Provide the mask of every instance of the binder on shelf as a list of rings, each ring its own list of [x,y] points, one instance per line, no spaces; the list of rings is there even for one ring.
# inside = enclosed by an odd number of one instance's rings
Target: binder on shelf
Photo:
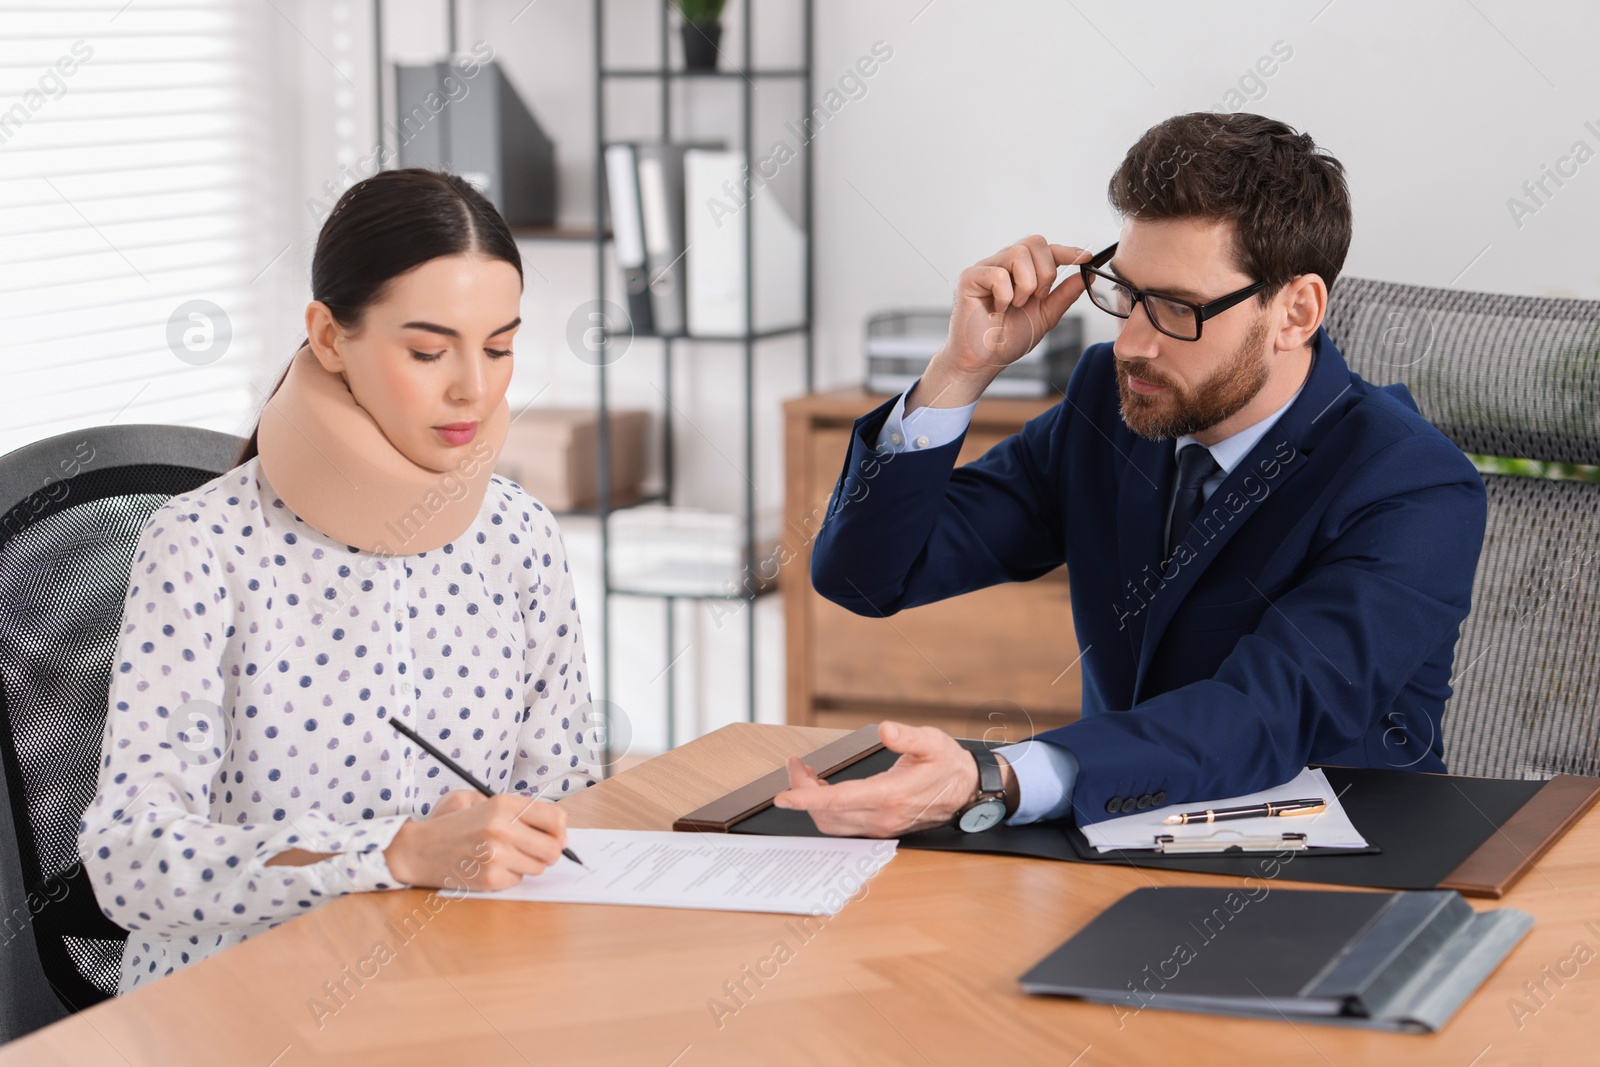
[[[456,95],[455,84],[462,70],[449,61],[420,65],[394,64],[394,74],[399,116],[399,166],[449,170],[466,179],[492,202],[511,227],[547,227],[556,224],[558,187],[555,146],[497,62],[482,63],[482,77],[473,83],[472,92]],[[446,99],[452,102],[443,110],[426,102]]]
[[[683,146],[668,144],[639,144],[635,149],[649,291],[654,329],[658,334],[680,334],[686,327],[684,247]]]
[[[1375,894],[1341,891],[1280,889],[1260,883],[1243,887],[1144,887],[1125,895],[1019,978],[1027,992],[1070,996],[1114,1006],[1120,1018],[1150,1008],[1305,1021],[1400,1032],[1438,1032],[1534,925],[1531,915],[1511,908],[1476,912],[1459,893],[1447,890]]]
[[[684,154],[684,173],[688,284],[686,318],[690,335],[721,338],[796,326],[804,323],[806,234],[778,202],[772,186],[755,182],[750,174],[742,151],[690,148]],[[751,271],[754,281],[753,322],[746,322],[746,211],[750,211],[755,253]]]
[[[634,334],[656,333],[648,284],[646,250],[635,149],[632,144],[618,143],[605,147],[605,171],[615,260],[621,273],[627,311]]]

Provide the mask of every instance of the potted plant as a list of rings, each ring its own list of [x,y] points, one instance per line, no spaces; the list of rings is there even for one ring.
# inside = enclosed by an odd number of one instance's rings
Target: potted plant
[[[686,70],[716,70],[719,53],[718,47],[722,30],[720,19],[726,0],[673,0],[682,17],[681,31]]]

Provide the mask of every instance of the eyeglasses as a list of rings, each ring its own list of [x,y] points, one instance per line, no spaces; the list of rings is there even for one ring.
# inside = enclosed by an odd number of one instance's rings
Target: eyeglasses
[[[1266,282],[1258,282],[1204,304],[1198,304],[1130,287],[1117,278],[1098,269],[1111,259],[1119,245],[1115,243],[1079,266],[1087,294],[1097,307],[1119,318],[1129,319],[1135,305],[1142,302],[1151,323],[1159,332],[1179,340],[1194,341],[1199,339],[1203,322],[1256,294],[1266,287]]]

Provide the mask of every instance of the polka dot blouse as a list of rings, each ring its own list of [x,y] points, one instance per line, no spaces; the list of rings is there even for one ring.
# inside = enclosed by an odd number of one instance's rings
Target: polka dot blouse
[[[139,534],[115,656],[97,791],[80,824],[79,847],[104,913],[129,932],[119,989],[123,993],[346,893],[398,887],[382,853],[406,818],[426,816],[445,791],[470,787],[391,728],[391,716],[406,723],[493,789],[556,799],[595,783],[593,739],[586,739],[589,693],[573,585],[555,520],[525,489],[495,474],[473,526],[442,548],[398,557],[365,552],[316,531],[277,498],[255,458],[153,511]],[[335,855],[307,866],[265,866],[267,859],[292,848]]]

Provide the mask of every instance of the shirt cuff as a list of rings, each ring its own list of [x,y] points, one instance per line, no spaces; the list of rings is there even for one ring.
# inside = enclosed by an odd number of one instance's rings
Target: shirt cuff
[[[327,880],[330,891],[367,891],[406,888],[406,884],[394,877],[388,866],[385,851],[401,827],[411,816],[395,815],[365,821],[350,835],[345,850],[326,861],[336,873]]]
[[[1071,796],[1079,768],[1078,760],[1072,752],[1061,746],[1037,740],[1027,740],[998,748],[994,751],[1010,763],[1017,780],[1019,795],[1018,808],[1006,821],[1008,826],[1064,818],[1071,809]]]
[[[916,383],[900,395],[880,430],[875,446],[876,451],[900,452],[938,447],[955,441],[969,426],[976,402],[959,407],[939,408],[925,406],[915,409],[908,418],[904,412],[906,400]]]

